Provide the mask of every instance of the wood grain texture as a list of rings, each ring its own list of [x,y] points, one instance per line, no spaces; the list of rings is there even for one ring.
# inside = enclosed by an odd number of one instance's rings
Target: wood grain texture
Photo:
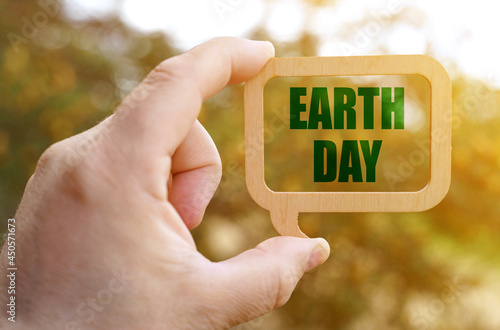
[[[410,212],[421,211],[431,208],[439,203],[447,193],[451,180],[451,82],[444,68],[432,58],[422,55],[395,55],[389,56],[316,57],[292,58],[276,58],[269,61],[259,74],[246,83],[244,95],[245,116],[246,176],[247,189],[254,200],[262,207],[270,211],[272,222],[279,234],[289,236],[306,237],[298,226],[298,212]],[[430,116],[431,124],[430,136],[431,140],[430,153],[430,181],[426,187],[416,192],[273,192],[267,187],[264,177],[264,125],[263,92],[266,82],[275,77],[383,75],[404,75],[415,74],[423,76],[429,81],[431,90]]]

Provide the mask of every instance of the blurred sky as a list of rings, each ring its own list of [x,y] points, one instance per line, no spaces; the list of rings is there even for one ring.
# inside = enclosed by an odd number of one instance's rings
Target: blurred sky
[[[488,0],[463,1],[427,0],[337,0],[320,7],[312,5],[308,1],[290,0],[264,1],[260,0],[179,0],[175,1],[153,0],[65,0],[65,14],[76,21],[118,14],[127,24],[141,31],[148,32],[160,30],[166,33],[180,50],[186,50],[213,37],[225,35],[248,37],[261,24],[274,40],[286,42],[299,38],[302,31],[306,30],[318,36],[320,41],[317,53],[321,56],[356,55],[381,53],[376,46],[382,39],[387,50],[392,54],[408,54],[429,53],[444,64],[453,63],[464,73],[485,79],[494,84],[500,83],[500,65],[496,62],[500,55],[500,46],[495,35],[500,29],[499,13],[500,2]],[[341,39],[336,32],[344,25],[367,17],[368,21],[353,40]],[[395,14],[410,8],[414,19],[398,24],[397,28],[384,31],[387,15]],[[424,20],[422,25],[414,23]],[[451,66],[447,66],[448,71],[452,71]]]

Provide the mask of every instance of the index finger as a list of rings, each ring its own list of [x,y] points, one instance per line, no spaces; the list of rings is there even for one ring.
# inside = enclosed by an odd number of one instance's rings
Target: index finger
[[[128,144],[127,150],[133,153],[134,159],[149,160],[161,156],[171,156],[186,137],[199,113],[202,102],[217,93],[229,83],[237,83],[247,80],[257,73],[274,54],[274,48],[269,42],[255,41],[238,38],[218,38],[200,45],[181,55],[168,59],[156,67],[140,85],[124,101],[112,119],[113,130],[120,142]]]

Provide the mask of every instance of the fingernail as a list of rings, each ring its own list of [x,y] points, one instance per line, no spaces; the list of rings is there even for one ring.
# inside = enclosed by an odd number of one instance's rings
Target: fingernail
[[[273,44],[269,41],[264,41],[264,44],[265,42],[267,48],[270,55],[270,57],[274,57],[275,55],[275,49]]]
[[[269,57],[271,58],[275,56],[275,49],[273,44],[269,41],[255,41],[263,45],[264,48],[265,46],[266,52],[267,52]]]
[[[306,271],[309,271],[314,268],[324,263],[328,258],[330,254],[330,247],[326,240],[325,240],[321,238],[316,238],[315,241],[317,241],[317,245],[310,255],[308,261]]]

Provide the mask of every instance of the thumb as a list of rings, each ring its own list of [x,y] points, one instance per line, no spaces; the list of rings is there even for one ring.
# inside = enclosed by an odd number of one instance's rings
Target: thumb
[[[213,280],[217,290],[219,300],[218,311],[223,315],[218,315],[218,319],[223,322],[222,326],[230,326],[248,321],[284,305],[288,300],[301,277],[306,272],[325,262],[329,256],[330,248],[326,240],[320,238],[314,239],[290,237],[275,237],[261,243],[255,248],[247,251],[229,260],[216,264],[218,278]]]

